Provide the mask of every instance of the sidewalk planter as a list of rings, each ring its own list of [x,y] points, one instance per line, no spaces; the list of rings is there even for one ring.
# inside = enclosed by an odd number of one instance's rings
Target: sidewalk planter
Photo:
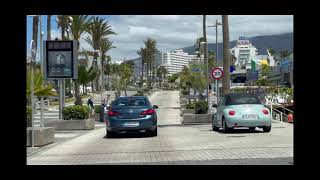
[[[212,115],[210,114],[195,114],[195,123],[209,123],[209,121],[210,119],[212,123],[212,120],[211,119]]]
[[[35,141],[34,146],[38,146],[37,147],[46,145],[52,143],[54,140],[54,128],[52,127],[34,127],[34,139]],[[26,145],[29,146],[31,146],[32,138],[32,127],[28,127],[26,131],[27,135],[27,141]]]
[[[183,122],[181,122],[186,124],[189,123],[212,123],[212,114],[196,114],[188,113],[184,113],[183,116]]]
[[[181,111],[181,115],[183,115],[187,113],[195,114],[195,109],[182,109]]]
[[[45,124],[46,127],[53,127],[56,131],[63,130],[91,130],[95,128],[95,119],[81,119],[79,120],[57,120],[47,121]]]
[[[182,123],[194,123],[195,121],[195,114],[190,113],[187,113],[183,114],[183,119]]]

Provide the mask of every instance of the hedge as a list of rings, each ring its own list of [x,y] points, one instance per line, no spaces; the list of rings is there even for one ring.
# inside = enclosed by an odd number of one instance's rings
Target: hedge
[[[195,114],[206,114],[208,110],[208,105],[206,101],[199,101],[194,103],[195,107]]]
[[[63,118],[64,120],[77,119],[87,119],[89,116],[90,108],[88,106],[84,106],[76,105],[75,106],[71,106],[67,107],[64,108],[62,114],[63,112]]]

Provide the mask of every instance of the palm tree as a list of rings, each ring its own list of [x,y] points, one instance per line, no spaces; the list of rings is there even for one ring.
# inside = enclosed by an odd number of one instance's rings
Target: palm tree
[[[71,20],[68,15],[58,15],[57,18],[57,22],[58,28],[61,28],[61,39],[63,40],[67,40],[69,36],[69,32],[68,29],[70,25],[71,21]],[[67,33],[67,37],[66,38],[65,33]]]
[[[223,82],[223,95],[224,95],[230,92],[230,62],[229,45],[229,30],[228,19],[228,15],[222,15],[223,36],[223,69],[224,73]]]
[[[165,84],[166,76],[168,74],[168,70],[163,66],[162,70],[162,74],[164,78],[163,79]]]
[[[42,73],[41,73],[39,68],[37,68],[35,73],[34,76],[34,95],[39,97],[42,96],[57,96],[57,94],[55,90],[54,90],[52,85],[51,84],[47,85],[42,84],[44,78],[43,77]],[[26,91],[28,99],[29,99],[31,91],[31,74],[29,70],[27,73],[27,78]]]
[[[105,67],[104,70],[104,75],[107,75],[107,86],[109,90],[109,84],[111,71],[110,70],[111,58],[108,54],[106,57],[106,62],[104,66]]]
[[[98,52],[96,52],[96,50],[100,50],[101,46],[101,39],[109,35],[116,34],[113,30],[112,31],[111,25],[107,24],[110,23],[103,18],[97,17],[92,17],[92,19],[89,24],[89,27],[87,31],[90,36],[87,36],[85,40],[91,45],[94,51],[94,63],[92,63],[92,68],[95,66],[97,66],[97,62]],[[96,78],[96,87],[98,90],[99,83],[98,78]]]
[[[141,57],[142,61],[142,74],[140,78],[140,87],[141,87],[143,83],[141,82],[143,82],[144,72],[144,64],[146,61],[146,55],[147,57],[146,52],[146,48],[139,48],[141,49],[137,51],[137,54]]]
[[[51,15],[47,15],[47,40],[51,40]]]
[[[133,66],[132,64],[128,64],[125,62],[121,64],[119,68],[120,68],[120,70],[121,74],[120,72],[121,81],[122,81],[124,86],[123,87],[125,92],[125,96],[127,96],[127,90],[126,92],[127,86],[127,85],[129,81],[133,74]]]
[[[187,86],[189,94],[190,94],[190,90],[192,83],[190,77],[191,73],[190,69],[186,66],[184,66],[180,74],[180,78],[182,83],[185,83],[186,87]]]
[[[269,48],[267,51],[269,52],[271,56],[275,54],[276,51],[272,48]]]
[[[198,39],[197,37],[195,44],[194,43],[194,48],[197,53],[197,57],[200,58],[200,55],[203,54],[203,49],[201,47],[201,42],[205,42],[205,41],[204,37],[199,37]]]
[[[291,53],[289,50],[285,49],[286,50],[279,51],[280,60],[281,59],[283,59],[288,57],[292,54]]]
[[[206,44],[204,46],[204,63],[207,64],[207,59],[208,61],[207,57],[208,55],[207,52],[208,54],[207,50],[208,46],[206,35],[206,15],[203,15],[203,39],[205,43],[206,41]],[[208,70],[206,70],[204,71],[205,75],[205,78],[208,79]]]
[[[157,44],[156,40],[153,39],[149,37],[150,38],[146,38],[148,39],[144,41],[146,51],[146,55],[147,71],[147,84],[150,85],[150,77],[151,69],[154,63],[155,59],[155,55],[158,51],[157,47],[156,46],[156,42]]]
[[[110,49],[115,48],[117,48],[111,44],[113,44],[113,42],[106,38],[101,38],[101,43],[100,41],[101,48],[100,46],[101,58],[101,71],[104,72],[104,66],[106,58],[107,57],[106,54]],[[103,77],[104,73],[102,73],[102,78],[101,91],[103,91],[104,87],[104,82]],[[110,59],[110,56],[109,57]]]
[[[69,17],[73,18],[70,26],[70,32],[73,39],[73,40],[77,41],[77,50],[79,51],[80,46],[80,42],[79,42],[84,33],[87,31],[89,22],[88,17],[87,15],[73,15]],[[82,100],[80,96],[79,89],[79,81],[75,80],[74,81],[74,87],[76,102],[75,100],[75,105],[82,105]]]

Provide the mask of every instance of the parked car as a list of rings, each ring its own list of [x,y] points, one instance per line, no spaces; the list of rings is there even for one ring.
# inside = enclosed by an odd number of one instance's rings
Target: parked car
[[[157,104],[152,106],[150,102],[147,97],[143,96],[124,96],[120,97],[113,102],[109,108],[108,112],[105,119],[106,125],[107,137],[113,137],[115,134],[125,132],[140,132],[142,131],[147,132],[151,132],[151,136],[157,136],[157,117],[156,110],[154,110],[158,108]]]
[[[213,104],[213,107],[217,108],[216,112],[212,117],[212,124],[213,130],[219,130],[219,128],[222,128],[224,132],[228,132],[234,128],[243,127],[247,127],[251,130],[253,130],[257,127],[262,128],[266,132],[271,132],[271,122],[272,122],[269,109],[263,105],[261,101],[256,95],[245,93],[231,93],[224,96],[220,99],[218,104]]]

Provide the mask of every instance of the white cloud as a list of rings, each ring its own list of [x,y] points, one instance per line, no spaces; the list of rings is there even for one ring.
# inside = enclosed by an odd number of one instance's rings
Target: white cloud
[[[138,57],[135,51],[144,46],[143,42],[147,37],[151,37],[157,40],[158,48],[162,51],[175,49],[193,45],[197,37],[202,37],[202,15],[121,15],[119,16],[113,16],[111,19],[107,19],[117,35],[110,35],[109,37],[117,48],[111,49],[109,53],[113,60],[119,60],[124,58],[129,59]],[[264,35],[277,34],[289,32],[293,32],[293,16],[289,15],[229,15],[229,26],[230,40],[234,40],[241,36],[246,36],[248,37]],[[211,27],[207,27],[207,36],[209,43],[215,43],[215,28]],[[207,15],[207,25],[213,25],[217,18],[220,23],[221,21],[221,15]],[[219,26],[218,37],[219,42],[222,42],[222,26]],[[81,40],[81,45],[86,48],[93,49],[83,40]]]
[[[51,39],[54,40],[56,38],[61,39],[61,31],[58,29],[55,29],[51,30]]]

